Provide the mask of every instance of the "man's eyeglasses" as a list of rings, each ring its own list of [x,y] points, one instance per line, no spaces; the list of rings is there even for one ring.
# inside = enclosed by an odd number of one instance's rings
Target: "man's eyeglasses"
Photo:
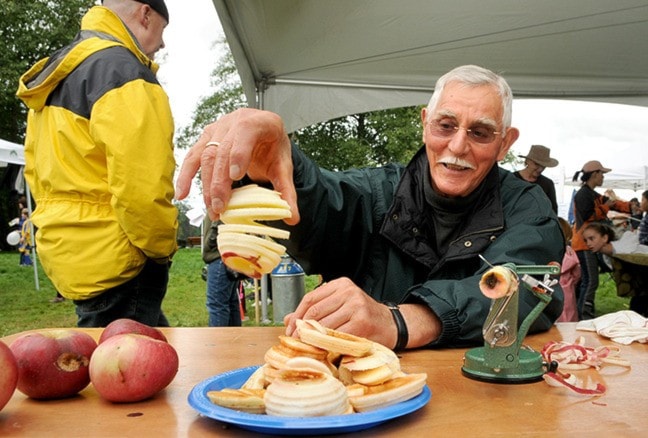
[[[477,143],[486,144],[493,142],[498,134],[502,134],[502,132],[496,131],[493,127],[485,125],[479,125],[468,128],[463,128],[459,126],[453,121],[445,119],[439,120],[431,120],[428,124],[430,127],[430,132],[435,136],[441,138],[448,138],[452,136],[461,129],[464,129],[470,139]]]

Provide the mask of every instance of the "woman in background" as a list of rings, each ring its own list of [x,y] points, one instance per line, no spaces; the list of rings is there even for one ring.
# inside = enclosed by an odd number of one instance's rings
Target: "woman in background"
[[[607,215],[608,211],[613,210],[627,213],[631,212],[630,202],[617,200],[613,197],[605,196],[595,191],[596,187],[602,186],[604,179],[604,174],[612,170],[604,167],[599,161],[587,161],[581,170],[574,174],[573,181],[577,180],[580,174],[581,187],[574,197],[574,214],[575,218],[572,242],[572,247],[576,252],[581,268],[581,282],[577,294],[577,301],[579,320],[595,318],[595,296],[599,281],[599,262],[597,256],[588,247],[582,235],[582,231],[586,225],[592,222],[602,222],[608,220]]]

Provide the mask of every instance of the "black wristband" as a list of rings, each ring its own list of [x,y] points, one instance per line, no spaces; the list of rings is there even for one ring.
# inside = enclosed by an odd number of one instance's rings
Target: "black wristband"
[[[399,306],[391,302],[383,302],[390,310],[396,324],[397,330],[397,341],[395,346],[394,351],[402,350],[406,348],[409,338],[408,330],[404,319],[400,311]]]

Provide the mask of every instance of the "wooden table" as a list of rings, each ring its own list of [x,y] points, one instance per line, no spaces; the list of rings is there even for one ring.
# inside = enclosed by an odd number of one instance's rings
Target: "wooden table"
[[[511,385],[486,383],[466,378],[460,373],[465,350],[422,350],[402,353],[401,364],[405,372],[426,372],[432,395],[430,402],[419,411],[353,435],[363,437],[404,436],[481,436],[608,436],[648,436],[648,414],[646,402],[648,387],[648,345],[635,343],[630,346],[621,346],[621,355],[632,362],[632,369],[610,366],[589,373],[609,386],[605,396],[595,398],[578,396],[564,389],[550,387],[544,382]],[[250,432],[201,416],[188,405],[187,396],[195,385],[205,379],[225,371],[263,363],[264,352],[277,342],[277,336],[283,333],[283,328],[177,328],[163,329],[170,342],[177,349],[180,359],[179,371],[171,385],[152,399],[134,404],[112,404],[101,399],[91,385],[74,398],[51,401],[33,401],[18,391],[0,413],[0,435],[23,436],[76,436],[111,437],[115,436],[154,437],[219,436],[234,437],[255,435]],[[538,350],[549,340],[573,341],[578,335],[584,335],[589,346],[613,343],[593,333],[576,331],[574,323],[559,324],[549,332],[527,338],[526,344]],[[87,329],[91,335],[98,337],[101,329]],[[19,335],[13,335],[2,339],[7,345]]]

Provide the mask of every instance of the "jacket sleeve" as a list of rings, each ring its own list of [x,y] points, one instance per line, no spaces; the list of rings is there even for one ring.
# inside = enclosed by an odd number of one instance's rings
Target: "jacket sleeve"
[[[489,268],[476,257],[469,259],[458,261],[462,266],[447,264],[442,270],[463,272],[454,278],[433,279],[411,289],[408,301],[423,302],[438,316],[442,324],[441,337],[429,345],[433,347],[474,345],[483,342],[482,329],[490,308],[491,300],[484,296],[479,288],[479,282],[483,273]],[[539,188],[533,188],[518,197],[505,201],[504,209],[506,220],[505,230],[492,242],[482,254],[492,265],[512,263],[518,266],[527,265],[544,265],[549,263],[562,261],[565,245],[563,236],[556,217],[535,212],[547,211],[551,213],[549,201]],[[563,295],[561,287],[557,284],[552,287],[554,291],[551,301],[529,329],[530,333],[548,330],[560,315],[563,307]],[[520,284],[518,324],[524,320],[538,303],[540,299]]]
[[[291,236],[290,241],[285,242],[289,254],[297,260],[307,273],[321,274],[325,280],[346,276],[357,282],[364,274],[365,266],[358,261],[365,259],[372,239],[383,218],[381,212],[376,211],[376,194],[382,191],[372,190],[372,183],[367,172],[399,173],[397,169],[389,167],[369,170],[353,169],[342,172],[331,172],[320,168],[293,145],[294,180],[297,191],[301,218],[299,225],[290,228]],[[397,176],[393,178],[384,178],[386,184],[397,180]],[[284,223],[277,223],[276,226],[285,227]]]
[[[172,202],[174,194],[173,177],[175,166],[173,151],[173,121],[167,96],[159,84],[140,79],[129,82],[107,93],[98,100],[93,110],[91,132],[97,143],[105,147],[108,172],[107,176],[112,205],[123,230],[132,244],[143,252],[148,258],[161,259],[172,256],[176,249],[177,209]]]

